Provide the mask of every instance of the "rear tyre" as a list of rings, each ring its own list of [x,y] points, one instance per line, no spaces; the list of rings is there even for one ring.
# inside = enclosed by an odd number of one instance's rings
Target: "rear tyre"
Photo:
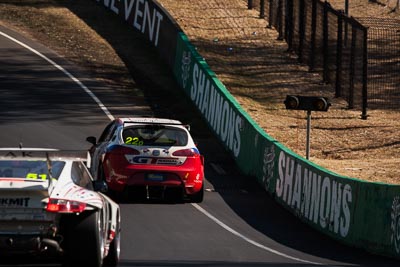
[[[193,194],[188,196],[191,203],[201,203],[203,201],[204,195],[204,182],[200,190],[197,192]]]
[[[117,221],[115,233],[115,236],[113,240],[110,245],[109,252],[105,259],[104,260],[104,265],[107,266],[111,266],[113,267],[118,265],[120,254],[120,239],[121,235],[120,222],[120,215],[118,212],[117,217]]]
[[[102,231],[102,218],[99,211],[94,211],[92,212],[85,212],[79,215],[68,215],[68,218],[64,220],[65,235],[64,246],[66,253],[64,266],[74,266],[101,267],[103,263],[104,247],[105,242],[104,235]]]

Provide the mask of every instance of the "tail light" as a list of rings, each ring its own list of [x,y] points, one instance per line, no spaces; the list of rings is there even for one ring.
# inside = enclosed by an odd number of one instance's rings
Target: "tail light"
[[[129,160],[125,157],[128,155],[139,155],[140,153],[139,151],[133,148],[128,147],[119,145],[115,145],[110,147],[109,147],[106,152],[105,162],[113,162],[114,164],[119,163],[127,163],[127,159],[129,163]]]
[[[86,203],[75,201],[60,199],[56,199],[53,198],[49,199],[48,203],[46,207],[46,211],[50,212],[67,213],[79,213],[84,211],[86,207]]]
[[[171,155],[176,156],[180,156],[189,157],[193,156],[198,155],[197,151],[196,151],[192,149],[181,149],[183,150],[178,150],[172,153],[174,154]]]

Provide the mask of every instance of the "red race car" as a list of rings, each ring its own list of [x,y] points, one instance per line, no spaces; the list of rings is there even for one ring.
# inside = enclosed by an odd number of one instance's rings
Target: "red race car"
[[[204,189],[204,158],[197,148],[189,132],[189,127],[176,120],[160,118],[150,118],[134,117],[132,118],[118,118],[108,124],[98,140],[92,136],[87,138],[87,141],[93,144],[89,151],[91,155],[91,172],[95,179],[103,179],[107,182],[111,195],[118,195],[122,193],[128,197],[139,189],[146,194],[146,198],[151,198],[155,195],[163,198],[168,190],[178,192],[183,199],[198,203],[203,201]]]

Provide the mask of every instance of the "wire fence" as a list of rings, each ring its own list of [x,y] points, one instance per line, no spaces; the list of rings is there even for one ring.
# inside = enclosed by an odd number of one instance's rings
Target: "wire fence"
[[[370,108],[379,108],[400,109],[400,20],[390,19],[364,18],[358,18],[359,22],[368,27],[368,104]]]
[[[398,109],[400,105],[400,76],[398,75],[400,66],[400,21],[391,19],[361,18],[356,19],[345,15],[343,11],[334,9],[329,3],[318,0],[271,0],[267,3],[263,0],[256,1],[248,0],[248,8],[255,8],[260,10],[260,18],[267,18],[269,27],[274,27],[279,33],[279,39],[285,40],[288,45],[288,49],[296,53],[300,62],[309,65],[309,70],[322,73],[323,82],[335,84],[335,96],[344,98],[348,104],[348,108],[362,108],[362,118],[367,119],[367,108]]]

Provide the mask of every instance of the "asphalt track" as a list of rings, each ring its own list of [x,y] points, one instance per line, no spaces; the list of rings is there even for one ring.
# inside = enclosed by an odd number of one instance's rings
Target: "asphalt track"
[[[120,266],[164,267],[169,266],[185,267],[196,266],[224,267],[229,266],[241,267],[272,266],[287,267],[296,266],[397,266],[399,262],[375,256],[341,245],[326,238],[300,222],[276,204],[256,183],[252,178],[242,176],[217,142],[210,134],[198,139],[199,147],[206,159],[206,189],[204,202],[199,204],[150,202],[143,201],[121,204],[122,212],[122,237]],[[18,34],[0,26],[0,147],[16,147],[21,143],[26,147],[47,147],[65,149],[84,150],[90,146],[84,139],[90,135],[98,136],[103,128],[113,117],[138,115],[137,106],[142,106],[132,96],[113,91],[92,79],[76,66],[72,66],[53,52],[41,45],[31,41]],[[54,266],[38,262],[26,262],[15,259],[12,266]],[[5,266],[1,259],[0,265]]]

